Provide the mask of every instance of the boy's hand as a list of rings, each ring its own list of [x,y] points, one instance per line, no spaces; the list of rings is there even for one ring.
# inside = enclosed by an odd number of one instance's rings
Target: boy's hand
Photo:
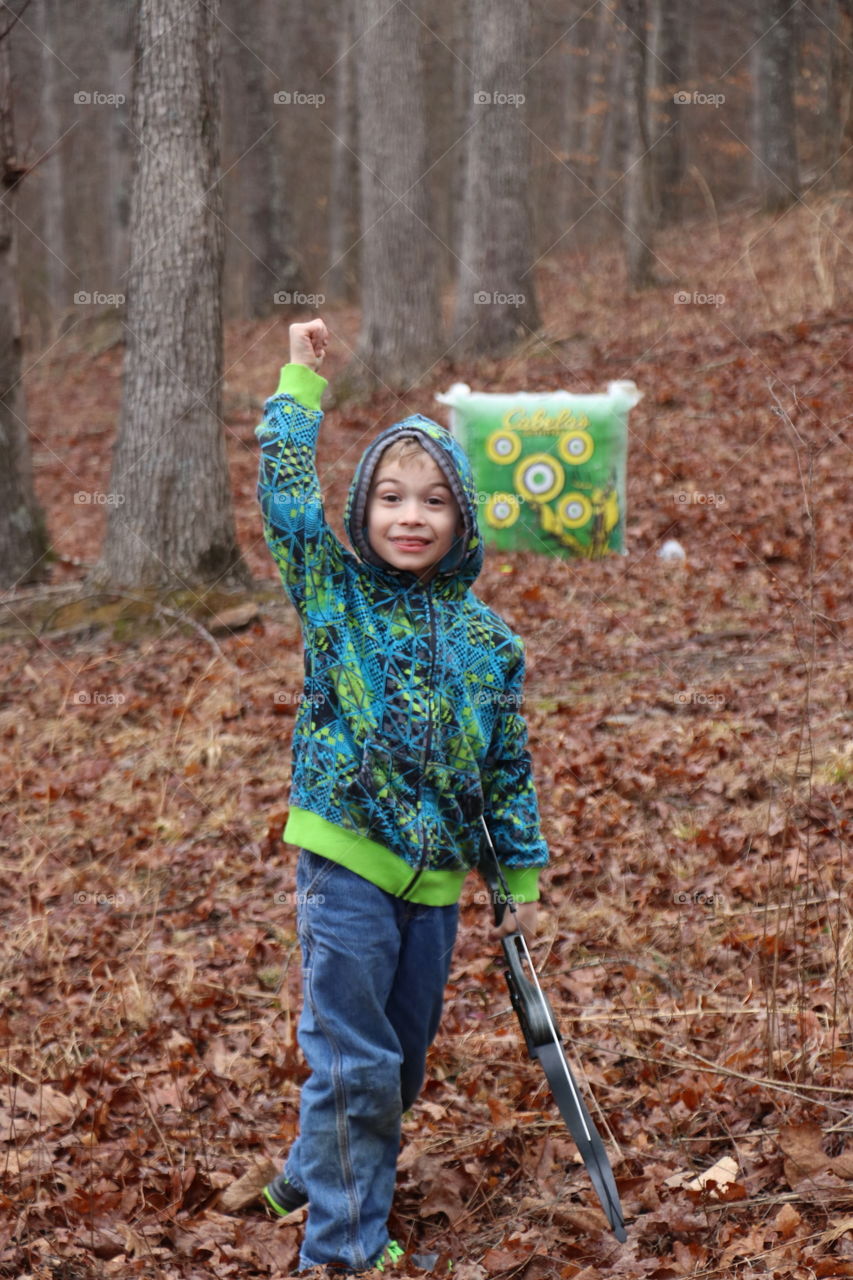
[[[324,358],[329,337],[327,328],[321,317],[307,322],[291,324],[289,328],[290,350],[290,363],[305,365],[315,371],[318,370]]]
[[[517,903],[515,913],[506,910],[502,923],[498,928],[498,937],[502,938],[517,930],[521,931],[526,939],[532,939],[535,935],[537,927],[538,905],[537,901]]]

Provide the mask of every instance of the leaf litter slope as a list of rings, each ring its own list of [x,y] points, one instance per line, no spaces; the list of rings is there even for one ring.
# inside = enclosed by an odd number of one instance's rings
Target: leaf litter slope
[[[574,1060],[592,1091],[631,1226],[627,1245],[614,1242],[536,1066],[525,1059],[508,1005],[480,885],[468,884],[444,1021],[423,1096],[407,1119],[393,1229],[408,1248],[463,1277],[852,1275],[851,961],[849,563],[849,280],[839,271],[838,296],[808,310],[804,286],[788,306],[770,266],[788,231],[768,222],[750,264],[761,290],[733,272],[729,310],[673,303],[669,286],[635,299],[613,295],[618,264],[548,263],[542,281],[547,330],[512,362],[444,367],[401,403],[388,392],[328,414],[319,466],[336,528],[352,466],[375,429],[413,409],[434,414],[433,393],[460,379],[484,388],[599,389],[609,377],[634,377],[646,395],[631,419],[628,557],[590,564],[491,553],[477,589],[527,639],[527,714],[545,831],[553,854],[536,957]],[[256,620],[214,639],[168,615],[156,626],[50,631],[26,612],[35,591],[6,597],[0,714],[3,857],[2,1011],[3,1055],[0,1276],[280,1276],[293,1272],[301,1228],[227,1211],[218,1195],[259,1161],[278,1161],[295,1133],[302,1065],[295,1037],[300,985],[291,848],[280,843],[289,779],[289,740],[303,672],[297,622],[272,580],[254,503],[256,419],[286,345],[285,321],[231,329],[226,394],[229,452],[241,544],[258,580]],[[50,585],[75,587],[99,537],[104,511],[73,494],[107,490],[121,354],[111,349],[84,360],[61,352],[40,364],[29,385],[39,487],[60,553]],[[666,243],[684,288],[706,284],[688,234]],[[729,262],[762,229],[736,221],[720,231]],[[662,563],[656,549],[674,536],[687,552],[684,564]],[[358,316],[342,309],[329,320],[351,346]]]

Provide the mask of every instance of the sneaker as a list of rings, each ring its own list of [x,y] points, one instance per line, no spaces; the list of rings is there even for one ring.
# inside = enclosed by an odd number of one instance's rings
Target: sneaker
[[[264,1203],[275,1215],[283,1217],[307,1204],[307,1196],[297,1190],[282,1173],[264,1187],[261,1193],[261,1197]]]
[[[384,1272],[388,1266],[393,1265],[401,1261],[405,1256],[405,1251],[395,1240],[389,1240],[382,1252],[372,1263],[372,1269],[380,1272]]]

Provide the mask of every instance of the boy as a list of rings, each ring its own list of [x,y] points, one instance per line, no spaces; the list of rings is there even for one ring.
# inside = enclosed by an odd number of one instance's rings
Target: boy
[[[311,1072],[301,1091],[300,1132],[280,1176],[264,1189],[265,1204],[281,1216],[308,1202],[309,1213],[299,1264],[357,1272],[384,1268],[404,1253],[387,1233],[403,1116],[423,1083],[427,1049],[436,1035],[457,925],[457,904],[464,876],[480,862],[483,817],[518,907],[518,924],[534,932],[539,870],[547,861],[520,707],[524,666],[522,642],[469,590],[483,562],[471,465],[446,428],[414,414],[382,432],[365,450],[350,486],[345,519],[357,558],[344,548],[326,522],[314,458],[324,380],[319,374],[329,335],[320,318],[290,327],[290,361],[256,431],[262,449],[258,490],[267,543],[301,621],[305,651],[305,693],[293,728],[291,808],[282,838],[298,846],[297,923],[302,953],[304,996],[298,1039]],[[515,927],[508,913],[501,933]]]

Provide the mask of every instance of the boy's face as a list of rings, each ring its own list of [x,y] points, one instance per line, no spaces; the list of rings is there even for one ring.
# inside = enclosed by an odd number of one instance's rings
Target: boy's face
[[[425,451],[420,449],[403,460],[380,461],[372,484],[367,508],[369,540],[373,549],[395,568],[408,569],[425,582],[432,577],[440,561],[451,548],[456,537],[461,536],[463,527],[458,505],[439,466]]]

